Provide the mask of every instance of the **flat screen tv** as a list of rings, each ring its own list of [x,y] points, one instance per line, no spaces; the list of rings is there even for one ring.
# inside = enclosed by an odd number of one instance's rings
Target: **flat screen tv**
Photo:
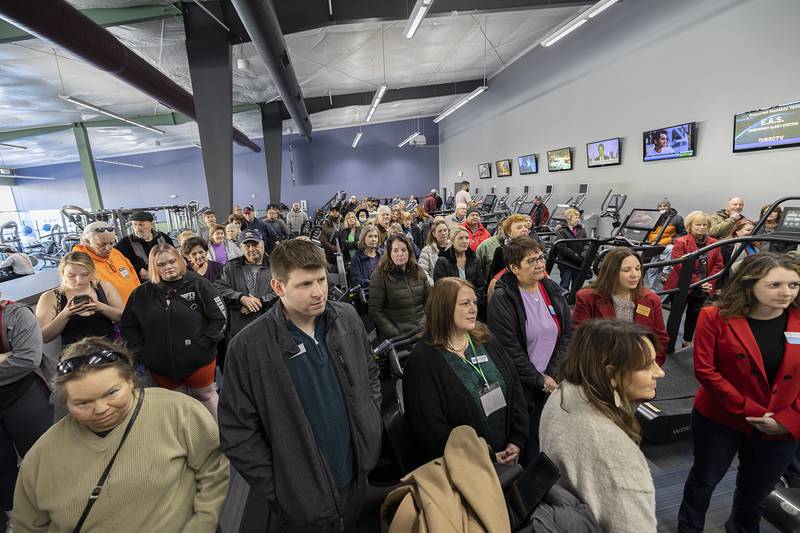
[[[763,109],[746,112],[735,115],[734,125],[733,153],[787,147],[800,145],[800,102],[796,102]]]
[[[537,159],[536,154],[529,154],[531,155],[518,156],[518,170],[520,175],[530,174],[534,174],[538,172]]]
[[[689,157],[695,156],[696,123],[687,123],[674,126],[643,132],[643,161],[651,161]]]
[[[478,165],[478,175],[480,179],[491,178],[491,163],[482,163]]]
[[[511,159],[503,159],[495,162],[496,169],[498,177],[507,177],[512,175],[512,163]]]
[[[572,170],[572,165],[571,148],[563,148],[547,152],[548,167],[548,171],[553,172],[567,170]]]
[[[588,167],[598,167],[614,165],[618,165],[621,163],[620,144],[620,138],[616,137],[594,142],[587,143],[586,147],[587,153],[587,163]]]

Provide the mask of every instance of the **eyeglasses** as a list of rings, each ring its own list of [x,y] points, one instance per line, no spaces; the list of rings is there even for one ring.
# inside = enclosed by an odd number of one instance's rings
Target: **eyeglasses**
[[[543,254],[537,256],[531,257],[522,262],[529,266],[533,266],[537,263],[542,263],[546,262],[546,256]]]
[[[120,356],[114,352],[106,350],[91,354],[73,357],[62,361],[57,365],[56,370],[58,376],[65,376],[73,372],[83,366],[98,367],[104,366],[120,360]]]
[[[109,226],[105,227],[98,227],[93,229],[92,231],[96,233],[110,232],[114,232],[115,230],[116,229],[112,226]]]

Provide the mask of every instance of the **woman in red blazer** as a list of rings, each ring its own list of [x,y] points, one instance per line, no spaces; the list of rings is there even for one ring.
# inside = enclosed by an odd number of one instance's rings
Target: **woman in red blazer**
[[[770,253],[747,257],[723,290],[718,305],[701,310],[694,347],[695,374],[701,386],[695,396],[692,424],[694,448],[694,463],[687,479],[679,515],[679,532],[703,531],[706,511],[714,488],[727,471],[734,457],[738,454],[739,464],[733,508],[726,527],[726,531],[758,531],[765,500],[793,458],[800,433],[800,310],[797,305],[800,288],[800,264],[788,256]]]
[[[671,254],[671,259],[676,259],[716,242],[716,239],[707,235],[710,224],[710,216],[701,211],[693,211],[685,217],[685,224],[688,234],[675,240]],[[683,341],[682,347],[688,346],[692,341],[699,313],[708,297],[714,295],[716,280],[693,289],[689,292],[685,314]],[[723,259],[720,248],[715,248],[704,257],[695,261],[695,270],[691,277],[691,284],[720,271],[724,265]],[[679,264],[674,266],[664,285],[665,290],[676,288],[682,266]]]
[[[661,300],[655,293],[643,286],[642,265],[640,256],[627,247],[618,247],[607,252],[603,258],[598,278],[590,287],[579,290],[576,295],[576,301],[573,313],[573,320],[575,328],[583,321],[596,318],[617,318],[646,326],[653,330],[659,341],[656,360],[659,365],[663,365],[665,358],[665,350],[669,339],[663,319]]]

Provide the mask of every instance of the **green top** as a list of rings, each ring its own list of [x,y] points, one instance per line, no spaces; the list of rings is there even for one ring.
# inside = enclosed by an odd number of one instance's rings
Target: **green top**
[[[480,398],[485,388],[484,378],[491,385],[495,383],[499,384],[507,403],[507,385],[502,375],[483,345],[474,346],[471,342],[465,353],[466,360],[461,358],[458,354],[447,351],[441,352],[443,356],[465,387],[476,404],[484,422],[485,435],[489,444],[495,452],[503,450],[507,443],[507,406],[497,410],[486,418]],[[488,360],[482,363],[474,362],[474,366],[469,362],[479,356],[486,356]]]

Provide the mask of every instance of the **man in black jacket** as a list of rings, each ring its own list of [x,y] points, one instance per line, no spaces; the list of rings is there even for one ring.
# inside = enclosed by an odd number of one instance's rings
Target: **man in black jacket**
[[[141,281],[149,280],[148,266],[150,250],[158,244],[164,244],[175,245],[170,237],[164,233],[154,229],[154,218],[151,213],[144,211],[136,211],[129,218],[133,232],[133,234],[121,239],[115,247],[130,261]]]
[[[251,206],[246,206],[243,210],[243,215],[246,219],[241,228],[242,231],[250,230],[251,231],[257,231],[261,234],[265,249],[265,250],[269,254],[274,247],[276,241],[278,240],[271,227],[267,225],[264,221],[256,217],[255,207]]]
[[[269,259],[265,252],[264,244],[260,231],[244,231],[239,238],[239,243],[244,255],[230,260],[223,269],[221,277],[214,284],[224,300],[228,310],[230,325],[227,339],[231,339],[242,329],[266,311],[273,302],[275,297],[270,286],[271,273]]]
[[[313,243],[302,240],[289,240],[278,245],[271,257],[273,289],[280,299],[267,313],[241,332],[229,345],[220,404],[220,436],[223,451],[254,492],[266,500],[271,511],[272,531],[355,531],[367,484],[367,475],[377,462],[381,449],[380,382],[367,335],[355,309],[350,305],[327,301],[328,285],[325,256]]]

